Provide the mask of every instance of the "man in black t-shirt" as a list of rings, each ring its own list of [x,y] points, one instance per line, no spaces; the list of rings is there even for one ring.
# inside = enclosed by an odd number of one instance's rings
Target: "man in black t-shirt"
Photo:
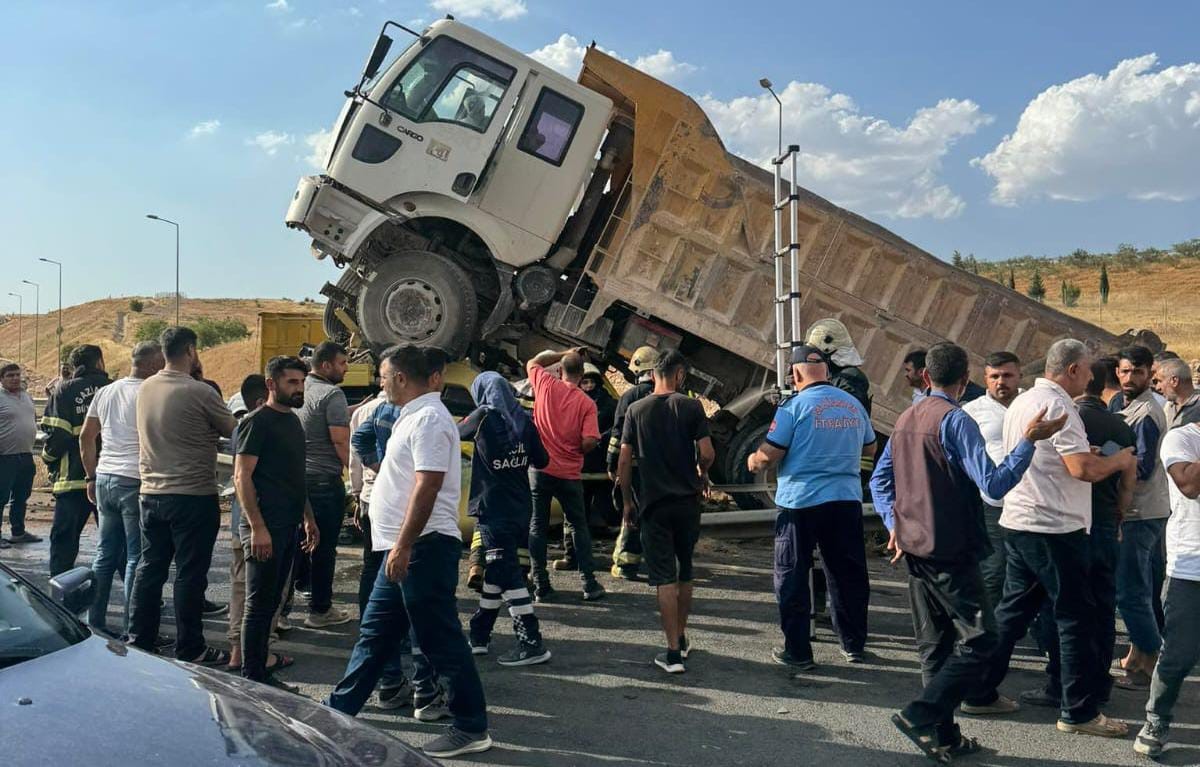
[[[1094,652],[1099,662],[1095,669],[1097,694],[1101,700],[1107,700],[1115,680],[1108,671],[1116,640],[1116,570],[1120,552],[1119,534],[1123,512],[1131,506],[1136,477],[1136,468],[1124,474],[1117,473],[1092,484],[1092,523],[1090,531],[1090,580],[1095,606]],[[1137,445],[1135,433],[1122,417],[1110,411],[1103,397],[1111,363],[1098,359],[1092,366],[1093,377],[1084,395],[1075,400],[1090,445],[1106,455]],[[1060,651],[1053,613],[1048,599],[1033,629],[1040,647],[1049,657],[1045,688],[1023,692],[1019,698],[1025,704],[1057,708],[1061,706]]]
[[[715,455],[704,410],[699,402],[677,392],[687,378],[687,361],[677,351],[664,352],[654,368],[654,392],[629,408],[624,425],[617,473],[624,501],[624,524],[639,526],[650,585],[656,586],[662,624],[667,640],[667,652],[655,656],[654,663],[668,673],[680,673],[685,670],[682,661],[690,650],[685,633],[692,597],[692,554],[699,536],[700,520],[699,499],[708,487],[707,473]],[[639,465],[638,509],[634,503],[632,467],[635,457]]]
[[[268,647],[273,618],[279,602],[282,583],[290,572],[295,551],[296,526],[303,521],[305,536],[303,550],[312,551],[320,537],[311,509],[306,505],[305,476],[305,433],[293,409],[302,405],[307,366],[296,357],[274,357],[267,364],[266,375],[268,394],[267,403],[250,414],[238,425],[234,474],[237,497],[242,513],[239,531],[246,562],[246,599],[241,636],[243,677],[294,690],[267,673]]]

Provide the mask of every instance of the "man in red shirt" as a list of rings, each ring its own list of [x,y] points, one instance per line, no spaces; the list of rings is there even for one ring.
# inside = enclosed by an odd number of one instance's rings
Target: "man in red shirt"
[[[551,500],[557,498],[563,510],[564,524],[571,535],[576,553],[585,601],[601,599],[606,592],[594,577],[590,532],[586,516],[581,476],[585,454],[597,446],[600,436],[595,403],[577,386],[584,375],[584,360],[579,349],[565,352],[543,351],[527,363],[526,369],[534,397],[534,421],[550,460],[544,469],[531,471],[533,511],[530,524],[529,546],[537,601],[543,602],[553,593],[547,568],[547,533]],[[560,362],[561,379],[545,369]]]

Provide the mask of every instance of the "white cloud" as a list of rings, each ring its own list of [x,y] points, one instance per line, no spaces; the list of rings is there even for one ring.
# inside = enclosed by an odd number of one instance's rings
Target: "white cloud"
[[[289,12],[291,8],[288,0],[274,0],[265,6],[267,10],[279,12]]]
[[[304,143],[311,151],[305,159],[310,166],[317,170],[324,170],[324,162],[330,143],[333,139],[333,134],[331,130],[321,130],[304,136]]]
[[[346,9],[346,11],[349,15],[353,17],[360,17],[362,13],[359,7],[351,6]]]
[[[218,119],[212,119],[203,121],[193,126],[188,133],[188,138],[196,138],[213,134],[219,130],[221,123]]]
[[[572,35],[564,33],[555,41],[527,55],[569,77],[575,77],[581,68],[586,46],[582,44]],[[677,60],[672,52],[661,49],[655,53],[641,56],[631,61],[610,50],[600,47],[601,50],[655,77],[669,82],[678,80],[696,71],[697,67],[688,63]]]
[[[943,157],[958,139],[971,134],[992,120],[971,100],[943,99],[933,106],[919,109],[901,126],[863,113],[850,96],[833,92],[821,84],[791,82],[778,93],[783,104],[785,143],[798,140],[802,147],[798,163],[800,184],[858,213],[903,218],[932,217],[942,219],[959,215],[966,204],[940,177]],[[764,93],[721,101],[707,94],[698,99],[730,150],[767,168],[777,149],[778,106],[769,93]]]
[[[457,17],[465,19],[487,19],[510,20],[523,16],[529,11],[524,0],[432,0],[431,7],[436,11],[452,14]]]
[[[1027,105],[1013,133],[1006,136],[989,154],[972,162],[990,175],[996,184],[990,197],[996,204],[1009,205],[1041,197],[1060,200],[1081,201],[1117,197],[1182,201],[1200,197],[1200,63],[1191,63],[1155,70],[1157,55],[1151,54],[1122,61],[1105,75],[1090,74],[1046,89]]]
[[[271,130],[259,133],[246,141],[247,145],[256,146],[269,156],[274,156],[278,151],[282,147],[293,143],[293,137],[289,134]]]

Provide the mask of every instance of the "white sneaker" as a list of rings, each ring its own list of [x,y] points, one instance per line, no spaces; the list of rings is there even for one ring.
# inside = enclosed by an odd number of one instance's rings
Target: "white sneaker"
[[[434,699],[420,706],[415,706],[414,711],[414,718],[423,722],[434,722],[452,716],[447,707],[447,702],[445,692],[440,692]]]
[[[284,633],[293,629],[294,625],[289,620],[286,616],[280,616],[276,624],[276,631],[280,633]]]
[[[323,613],[310,612],[306,618],[303,625],[308,628],[324,628],[344,624],[352,620],[353,616],[345,609],[336,607],[331,607],[327,612]]]

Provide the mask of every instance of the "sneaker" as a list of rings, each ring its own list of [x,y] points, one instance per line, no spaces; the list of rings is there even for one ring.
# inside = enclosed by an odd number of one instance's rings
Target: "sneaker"
[[[1061,702],[1058,696],[1053,695],[1044,689],[1040,688],[1038,689],[1024,691],[1019,694],[1019,699],[1021,703],[1035,707],[1060,708]]]
[[[811,658],[805,659],[796,658],[785,649],[780,647],[777,647],[772,650],[772,658],[776,663],[792,667],[802,671],[810,671],[814,670],[818,667]]]
[[[411,693],[408,681],[404,680],[400,685],[380,687],[377,694],[376,708],[388,710],[398,709],[411,704]]]
[[[310,588],[297,586],[295,589],[295,593],[301,597],[306,600],[311,600],[312,593]]]
[[[536,665],[550,661],[551,653],[542,642],[533,645],[521,643],[513,650],[498,658],[497,661],[501,666],[512,667]]]
[[[287,616],[280,616],[276,624],[275,631],[281,634],[292,630],[295,626],[289,620]]]
[[[1161,755],[1167,742],[1169,731],[1169,725],[1156,725],[1146,722],[1136,737],[1134,747],[1135,752],[1150,757],[1155,758]]]
[[[579,568],[575,561],[564,559],[559,559],[551,563],[551,568],[556,571],[575,571]]]
[[[594,581],[584,588],[583,595],[583,601],[597,601],[603,598],[607,592],[599,583]]]
[[[447,707],[447,700],[444,692],[440,692],[432,699],[424,702],[414,701],[414,718],[423,722],[432,722],[451,717],[451,715]]]
[[[617,579],[633,581],[637,581],[637,573],[636,569],[627,569],[615,564],[611,567],[610,572],[611,576]]]
[[[658,654],[654,659],[654,664],[669,674],[673,674],[684,673],[686,669],[678,653],[674,653],[668,651]]]
[[[683,659],[687,659],[690,652],[690,644],[684,634],[679,637],[679,646],[680,654]]]
[[[11,545],[8,539],[0,538],[0,549],[8,549]]]
[[[292,694],[299,695],[301,694],[299,687],[283,681],[273,675],[269,675],[264,679],[263,683],[269,686]]]
[[[556,592],[556,590],[548,584],[537,587],[532,591],[535,602],[542,603],[552,601]]]
[[[228,605],[214,602],[204,598],[203,607],[203,615],[209,617],[222,615],[228,612]]]
[[[308,628],[322,628],[344,624],[352,620],[352,617],[348,611],[343,608],[332,607],[327,611],[323,613],[310,612],[305,620],[303,625]]]
[[[1079,724],[1069,723],[1059,719],[1056,726],[1059,731],[1066,733],[1091,735],[1099,737],[1116,738],[1122,738],[1128,735],[1128,727],[1125,723],[1109,718],[1102,714],[1098,714],[1096,718],[1085,723]]]
[[[1017,702],[1002,695],[998,695],[997,699],[989,704],[977,706],[969,704],[964,701],[960,706],[960,711],[964,714],[974,716],[981,716],[1004,715],[1013,713],[1019,710],[1020,706]]]
[[[866,653],[860,649],[858,651],[841,649],[841,654],[843,658],[847,663],[854,664],[862,664],[866,662]]]
[[[24,531],[22,534],[12,536],[8,539],[10,544],[28,544],[41,542],[44,538]]]
[[[472,655],[480,656],[488,654],[490,642],[484,641],[478,641],[470,638],[469,643]]]
[[[469,569],[467,584],[468,589],[477,593],[482,593],[485,573],[484,568],[478,565],[471,565]]]
[[[449,758],[465,754],[478,753],[489,750],[494,743],[487,732],[475,734],[465,732],[454,727],[450,727],[444,734],[421,748],[427,755],[438,758]]]

